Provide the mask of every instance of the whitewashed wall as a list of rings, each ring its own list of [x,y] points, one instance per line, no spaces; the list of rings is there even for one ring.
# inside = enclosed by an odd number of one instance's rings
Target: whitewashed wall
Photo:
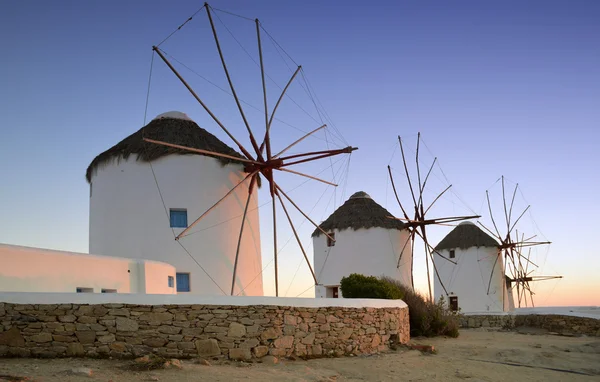
[[[503,262],[497,248],[491,247],[471,247],[465,250],[456,247],[454,260],[457,264],[452,264],[435,253],[434,261],[444,285],[450,296],[457,296],[459,307],[463,313],[503,312],[508,309],[508,293],[503,293],[504,283],[504,277]],[[437,301],[442,296],[448,301],[439,279],[434,274],[434,296]],[[449,259],[449,250],[443,250],[439,252]],[[492,274],[492,279],[488,295],[488,287],[490,280]],[[499,259],[494,266],[497,257]]]
[[[332,247],[327,247],[327,238],[324,234],[313,238],[314,258],[315,271],[320,285],[315,288],[315,297],[326,297],[326,286],[339,286],[342,278],[353,273],[358,273],[370,276],[386,276],[396,279],[408,286],[412,285],[411,265],[412,255],[410,241],[405,248],[404,244],[411,238],[406,230],[378,228],[358,229],[334,230],[336,242]],[[400,268],[397,269],[399,254],[404,249],[400,263]]]
[[[169,264],[150,261],[142,261],[84,254],[10,245],[0,244],[0,291],[7,292],[66,292],[75,293],[78,287],[93,288],[95,293],[101,293],[102,289],[116,289],[118,293],[139,293],[172,294],[176,293],[175,288],[168,287],[168,276],[175,276],[175,268]]]
[[[162,202],[149,164],[137,160],[132,156],[127,160],[116,161],[100,168],[92,177],[90,204],[90,227],[89,246],[90,252],[104,255],[163,261],[174,265],[178,272],[190,272],[191,294],[230,294],[234,260],[242,215],[247,196],[247,184],[241,186],[191,230],[193,234],[179,240],[189,254],[175,241],[173,233],[179,234],[183,228],[171,229],[169,219]],[[188,215],[189,225],[223,196],[245,176],[239,165],[222,166],[217,160],[200,155],[171,155],[152,162],[155,174],[167,208],[186,208]],[[252,197],[243,236],[235,292],[239,293],[244,288],[243,295],[263,295],[262,277],[258,276],[262,268],[256,191]],[[195,261],[199,263],[218,284],[213,283]]]

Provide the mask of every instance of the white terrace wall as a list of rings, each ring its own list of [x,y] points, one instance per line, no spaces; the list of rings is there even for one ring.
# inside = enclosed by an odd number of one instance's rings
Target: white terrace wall
[[[412,285],[412,276],[411,269],[412,257],[410,241],[408,245],[404,245],[410,238],[407,230],[386,229],[378,227],[366,229],[358,229],[334,230],[336,242],[334,246],[328,247],[326,235],[313,236],[314,259],[315,271],[319,284],[315,289],[315,297],[320,298],[328,297],[326,287],[331,286],[339,286],[342,278],[353,273],[358,273],[370,276],[387,276],[399,281],[408,286]],[[403,251],[399,269],[398,260],[401,252]],[[340,298],[344,291],[340,291]]]
[[[409,339],[408,307],[400,300],[316,299],[258,297],[205,297],[189,295],[109,295],[0,293],[0,356],[43,357],[57,357],[72,356],[95,357],[109,356],[124,358],[153,353],[170,357],[189,358],[193,357],[243,359],[260,358],[268,354],[281,357],[317,357],[330,355],[365,354],[387,350],[391,343],[407,343]]]
[[[175,268],[168,264],[159,262],[110,257],[19,246],[0,244],[0,292],[67,292],[74,293],[78,287],[92,288],[94,293],[101,293],[102,289],[116,290],[117,293],[140,293],[171,294],[176,293],[176,288],[168,286],[168,276],[175,277]]]

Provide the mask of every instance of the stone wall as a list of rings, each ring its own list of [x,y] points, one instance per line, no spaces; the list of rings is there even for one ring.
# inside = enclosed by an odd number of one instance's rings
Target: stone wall
[[[491,327],[511,329],[518,327],[532,327],[545,329],[551,332],[567,335],[577,335],[600,336],[600,319],[565,315],[543,314],[522,314],[512,315],[508,314],[506,315],[466,315],[461,317],[460,323],[461,327],[468,328]]]
[[[317,357],[330,355],[363,354],[387,350],[391,342],[407,343],[409,339],[408,307],[357,308],[343,307],[303,307],[260,305],[242,306],[208,305],[158,305],[110,304],[24,304],[0,303],[0,356],[41,357],[135,357],[150,353],[171,357],[186,358],[193,357],[243,359],[259,358],[268,354],[281,357]]]

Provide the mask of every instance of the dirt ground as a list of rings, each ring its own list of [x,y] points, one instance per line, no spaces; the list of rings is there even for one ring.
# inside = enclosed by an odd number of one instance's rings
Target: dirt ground
[[[413,339],[413,343],[434,345],[437,353],[427,354],[404,348],[384,354],[374,356],[320,359],[305,361],[282,361],[277,364],[227,362],[208,366],[197,364],[190,360],[182,360],[182,369],[157,370],[140,372],[131,371],[126,368],[133,361],[73,359],[0,359],[0,375],[4,375],[5,380],[11,380],[9,376],[28,377],[27,381],[132,381],[278,381],[500,381],[600,381],[600,339],[591,337],[567,337],[537,333],[533,330],[517,332],[488,331],[481,330],[462,330],[459,338]],[[91,377],[71,374],[74,368],[88,368],[94,373]]]

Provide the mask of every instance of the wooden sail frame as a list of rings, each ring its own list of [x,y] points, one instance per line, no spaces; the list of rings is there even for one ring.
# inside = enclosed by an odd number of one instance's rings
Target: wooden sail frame
[[[520,237],[516,228],[517,224],[532,205],[529,205],[521,212],[516,220],[512,219],[515,199],[519,186],[517,182],[512,194],[510,205],[507,204],[505,178],[501,176],[503,208],[506,227],[505,233],[501,233],[495,220],[488,190],[486,190],[486,198],[491,221],[494,228],[493,230],[485,226],[481,221],[476,222],[499,242],[498,249],[498,254],[490,275],[487,288],[487,294],[489,294],[493,276],[498,260],[504,258],[502,269],[503,273],[503,304],[505,294],[508,288],[516,289],[518,307],[526,306],[535,306],[533,298],[534,293],[531,289],[530,282],[562,278],[562,276],[532,276],[538,265],[531,260],[531,248],[551,244],[549,241],[534,241],[537,235],[526,238],[522,232]],[[527,255],[522,252],[525,248],[529,249]],[[529,296],[529,303],[526,297]]]
[[[304,216],[318,229],[319,227],[282,189],[276,182],[274,175],[278,170],[334,186],[338,185],[317,177],[287,168],[294,165],[313,161],[343,154],[350,154],[359,148],[350,146],[340,149],[309,152],[282,157],[281,155],[304,140],[309,136],[327,127],[323,125],[309,132],[274,155],[272,154],[271,137],[271,126],[277,110],[288,89],[303,67],[298,66],[282,91],[274,107],[270,113],[267,103],[267,89],[265,81],[265,72],[261,39],[261,31],[262,27],[258,19],[255,19],[258,52],[259,54],[265,117],[265,134],[260,146],[246,117],[225,60],[211,12],[213,8],[206,2],[203,7],[206,11],[218,53],[229,87],[245,126],[254,153],[247,149],[227,128],[217,117],[166,57],[165,53],[159,48],[159,44],[152,47],[153,52],[158,55],[161,59],[214,121],[235,144],[242,154],[242,158],[235,157],[207,150],[203,150],[151,139],[143,138],[147,142],[211,156],[222,157],[236,161],[244,165],[247,175],[175,238],[179,240],[189,234],[189,230],[198,223],[222,202],[231,196],[238,187],[250,180],[249,187],[240,229],[232,275],[231,294],[234,295],[236,276],[244,227],[247,213],[252,194],[257,185],[260,175],[268,181],[272,204],[273,237],[275,272],[275,294],[279,297],[278,262],[277,233],[277,216],[276,211],[277,201],[281,205],[293,233],[306,261],[316,286],[317,280],[293,222],[284,202],[282,195]],[[182,26],[193,18],[193,14]]]
[[[411,219],[408,214],[398,195],[396,185],[392,173],[391,168],[388,164],[388,173],[396,200],[400,207],[404,217],[400,218],[390,217],[402,221],[409,232],[409,240],[406,241],[399,255],[398,263],[397,267],[400,267],[402,255],[409,242],[411,243],[412,253],[414,253],[414,246],[416,235],[420,238],[424,245],[428,285],[429,299],[433,302],[433,296],[431,288],[431,273],[429,264],[429,260],[431,260],[434,272],[447,296],[448,293],[436,267],[433,255],[435,254],[439,256],[443,259],[455,264],[456,262],[444,256],[431,245],[428,240],[426,227],[433,225],[444,225],[448,223],[480,218],[480,215],[449,217],[443,217],[430,219],[425,216],[434,205],[453,185],[450,185],[440,193],[436,197],[426,208],[424,202],[423,193],[428,180],[438,159],[434,159],[425,176],[422,180],[419,161],[419,151],[421,136],[420,131],[417,136],[416,154],[415,158],[416,162],[416,171],[418,184],[417,195],[413,186],[404,150],[402,138],[398,136],[399,143],[402,156],[403,166],[414,205],[414,214]],[[414,259],[411,262],[411,277],[414,290],[413,267]]]

